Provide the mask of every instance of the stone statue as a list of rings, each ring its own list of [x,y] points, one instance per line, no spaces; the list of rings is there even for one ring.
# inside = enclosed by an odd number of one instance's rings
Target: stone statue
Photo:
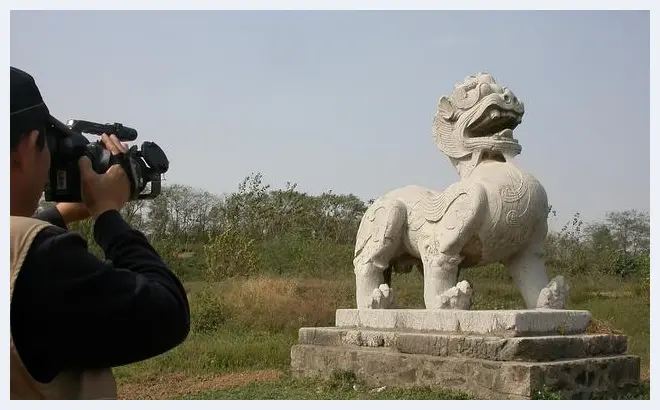
[[[472,289],[466,281],[457,284],[459,269],[501,262],[507,267],[528,308],[563,309],[569,288],[560,276],[549,283],[542,255],[543,243],[547,233],[548,200],[543,186],[531,175],[520,168],[513,158],[521,152],[521,145],[513,136],[513,130],[521,123],[524,112],[523,102],[487,73],[479,73],[456,85],[450,97],[443,96],[439,100],[433,123],[433,136],[438,147],[448,157],[460,176],[460,180],[441,192],[417,186],[406,186],[389,192],[376,200],[365,212],[357,234],[354,258],[357,309],[379,309],[393,307],[394,295],[391,285],[391,272],[410,272],[413,266],[419,266],[424,278],[424,300],[426,309],[470,309]]]

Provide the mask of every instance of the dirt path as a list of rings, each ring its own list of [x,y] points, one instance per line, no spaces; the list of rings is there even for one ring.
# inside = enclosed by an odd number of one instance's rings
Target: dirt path
[[[196,394],[204,391],[232,387],[243,386],[255,382],[277,380],[282,376],[281,372],[274,370],[259,371],[196,376],[190,376],[182,374],[170,374],[137,381],[123,382],[118,384],[118,400],[143,400],[174,399],[185,395]]]

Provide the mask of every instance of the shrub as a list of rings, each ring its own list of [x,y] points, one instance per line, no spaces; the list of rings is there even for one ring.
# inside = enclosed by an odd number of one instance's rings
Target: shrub
[[[338,244],[331,239],[327,238],[314,239],[295,234],[281,236],[281,238],[270,240],[261,244],[259,251],[264,269],[269,272],[281,276],[293,276],[320,277],[333,276],[352,271],[353,245]]]
[[[219,329],[222,325],[226,323],[228,316],[227,308],[218,294],[211,286],[205,286],[204,288],[197,291],[190,297],[191,315],[191,330],[197,333],[205,333],[214,331]]]
[[[204,247],[205,271],[205,278],[209,281],[216,281],[225,278],[240,276],[248,276],[257,273],[260,269],[259,257],[254,245],[254,241],[238,230],[233,228],[229,228],[215,235],[209,235],[209,241]]]

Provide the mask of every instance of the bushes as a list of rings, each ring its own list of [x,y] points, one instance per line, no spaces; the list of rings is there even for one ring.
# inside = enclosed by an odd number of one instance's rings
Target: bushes
[[[273,239],[260,244],[259,249],[261,264],[265,273],[273,274],[279,276],[330,277],[352,271],[353,245],[338,244],[328,238],[314,239],[295,234],[290,234],[278,239]]]
[[[586,276],[601,277],[605,276],[637,280],[642,280],[649,275],[649,214],[632,211],[608,213],[605,222],[597,222],[585,226],[578,214],[557,233],[551,232],[548,236],[545,244],[546,262],[550,268],[559,273],[570,276]]]
[[[260,272],[260,260],[254,245],[254,240],[249,238],[243,233],[233,228],[229,228],[215,235],[210,235],[207,244],[203,246],[205,265],[205,279],[211,281],[215,281],[226,278],[238,276],[248,276]]]
[[[204,286],[204,288],[199,290],[193,294],[188,296],[191,309],[191,328],[194,333],[208,333],[216,330],[226,322],[227,318],[227,309],[220,296],[211,286]]]
[[[581,243],[573,245],[572,251],[568,257],[559,258],[555,257],[547,258],[546,262],[550,268],[565,275],[576,277],[590,276],[599,277],[606,276],[624,279],[628,279],[641,280],[648,276],[650,271],[650,254],[635,254],[614,249],[610,249],[599,251],[590,248],[588,244]]]

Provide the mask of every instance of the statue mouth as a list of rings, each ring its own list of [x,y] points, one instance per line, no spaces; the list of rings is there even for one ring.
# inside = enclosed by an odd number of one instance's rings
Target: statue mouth
[[[497,105],[489,105],[483,112],[483,113],[468,126],[466,132],[468,138],[487,138],[497,140],[504,140],[515,141],[513,138],[513,131],[522,121],[522,117],[518,112],[505,109]]]

